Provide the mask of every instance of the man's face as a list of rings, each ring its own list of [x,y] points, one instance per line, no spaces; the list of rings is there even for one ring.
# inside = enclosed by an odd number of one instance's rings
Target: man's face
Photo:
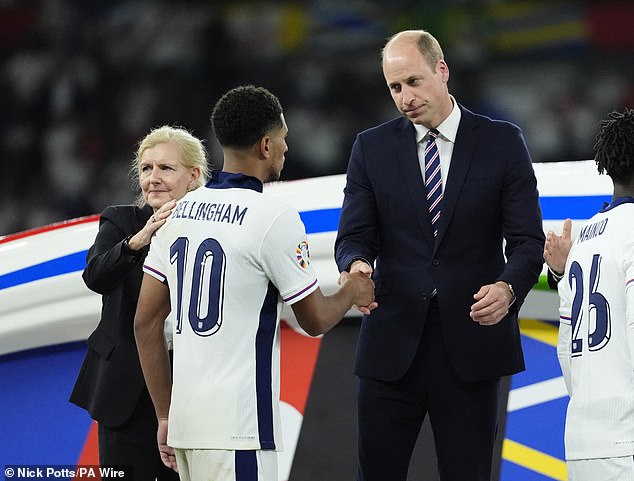
[[[387,47],[384,53],[383,62],[383,70],[384,76],[394,102],[398,110],[413,123],[432,128],[440,124],[449,113],[447,101],[449,100],[447,86],[449,75],[448,65],[441,59],[434,68],[429,65],[414,43],[398,42]]]

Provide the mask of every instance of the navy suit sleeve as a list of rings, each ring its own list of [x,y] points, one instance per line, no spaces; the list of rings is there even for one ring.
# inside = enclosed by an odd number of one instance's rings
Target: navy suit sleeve
[[[533,286],[543,267],[543,249],[545,238],[542,226],[542,219],[535,176],[530,156],[520,129],[514,126],[508,140],[508,149],[506,163],[505,181],[502,192],[503,224],[503,232],[506,243],[505,254],[507,261],[505,268],[500,278],[512,284],[516,293],[518,300],[523,300]],[[517,308],[521,305],[519,301]]]
[[[347,172],[346,185],[344,189],[344,198],[335,246],[335,259],[340,272],[344,271],[354,259],[361,258],[373,265],[379,248],[378,221],[375,195],[370,181],[365,171],[363,142],[361,136],[358,134],[351,151]]]

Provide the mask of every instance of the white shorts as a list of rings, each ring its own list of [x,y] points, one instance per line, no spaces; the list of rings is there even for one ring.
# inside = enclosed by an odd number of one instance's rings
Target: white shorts
[[[568,481],[634,481],[634,456],[625,456],[623,457],[605,458],[574,460],[567,461],[567,467]]]
[[[183,449],[175,448],[176,460],[181,481],[196,481],[203,480],[226,481],[278,481],[277,452],[270,450],[260,450],[240,451],[207,449],[203,450],[195,449]]]

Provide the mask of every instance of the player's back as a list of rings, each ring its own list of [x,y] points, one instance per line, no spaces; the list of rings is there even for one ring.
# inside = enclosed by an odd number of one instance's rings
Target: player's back
[[[568,459],[619,456],[634,454],[634,341],[634,315],[632,301],[634,297],[634,286],[626,287],[634,278],[634,199],[624,198],[601,210],[584,225],[574,243],[568,258],[565,276],[560,287],[562,298],[562,319],[568,319],[572,327],[570,345],[570,383],[572,391],[566,425],[566,446]]]
[[[305,233],[296,210],[262,193],[262,184],[256,179],[238,174],[214,173],[223,180],[190,192],[178,202],[169,220],[157,233],[145,266],[162,273],[169,283],[172,309],[175,314],[174,345],[174,379],[170,417],[169,441],[176,447],[203,449],[279,449],[279,318],[283,299],[306,291],[307,286],[317,285],[313,270],[298,267],[296,249],[305,239]]]

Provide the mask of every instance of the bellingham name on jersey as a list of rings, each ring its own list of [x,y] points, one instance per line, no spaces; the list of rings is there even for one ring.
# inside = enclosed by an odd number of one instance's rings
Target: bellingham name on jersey
[[[173,212],[171,217],[176,218],[185,218],[195,220],[203,220],[213,222],[219,222],[242,225],[249,207],[241,209],[239,205],[211,203],[184,200],[178,203]]]

